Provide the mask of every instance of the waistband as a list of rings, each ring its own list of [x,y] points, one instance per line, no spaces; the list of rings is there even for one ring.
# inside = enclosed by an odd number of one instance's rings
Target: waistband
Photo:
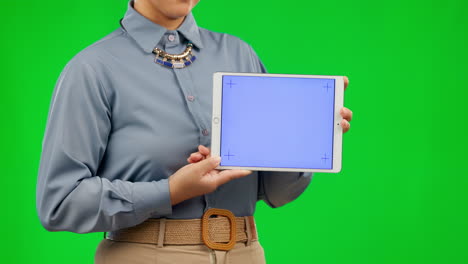
[[[248,245],[253,241],[258,240],[258,236],[255,223],[254,216],[235,217],[230,211],[223,209],[211,208],[206,211],[201,219],[181,219],[151,218],[136,226],[122,229],[107,233],[106,238],[115,241],[145,243],[156,244],[160,247],[167,245],[187,245],[204,244],[210,248],[220,250],[230,250],[238,242],[244,242]]]

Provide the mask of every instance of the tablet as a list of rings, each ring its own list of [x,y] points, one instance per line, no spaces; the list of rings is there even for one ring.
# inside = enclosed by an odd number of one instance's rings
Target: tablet
[[[218,169],[243,169],[263,171],[320,172],[337,172],[341,171],[342,149],[342,131],[340,110],[343,106],[344,81],[342,76],[296,75],[280,74],[236,73],[218,72],[213,75],[213,106],[211,151],[213,155],[222,157]]]

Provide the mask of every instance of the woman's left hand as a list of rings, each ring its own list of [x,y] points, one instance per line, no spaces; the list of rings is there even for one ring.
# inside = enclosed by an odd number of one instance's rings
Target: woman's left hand
[[[198,152],[195,152],[191,154],[187,160],[190,163],[196,163],[200,161],[210,157],[210,149],[202,145],[198,145]],[[340,110],[340,114],[343,118],[342,122],[341,120],[341,125],[344,133],[346,133],[350,128],[350,122],[352,119],[353,114],[351,110],[345,107],[344,107]],[[344,77],[344,89],[346,90],[347,87],[349,83],[349,79],[345,76]]]
[[[345,107],[344,107],[340,110],[340,114],[343,118],[343,120],[341,122],[341,126],[343,130],[343,133],[347,132],[350,128],[350,122],[352,118],[353,114],[351,110]],[[349,79],[345,76],[344,77],[344,89],[346,90],[347,87],[349,83]]]

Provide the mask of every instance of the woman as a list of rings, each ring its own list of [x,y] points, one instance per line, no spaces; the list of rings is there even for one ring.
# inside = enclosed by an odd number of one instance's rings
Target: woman
[[[234,263],[265,263],[263,250],[258,241],[253,216],[256,201],[262,199],[272,207],[280,206],[293,200],[304,191],[311,179],[311,173],[254,172],[243,170],[216,171],[220,157],[209,157],[210,134],[212,74],[216,71],[239,72],[265,72],[264,67],[250,46],[236,37],[209,31],[198,27],[190,11],[199,0],[138,0],[129,2],[127,11],[118,29],[76,55],[66,66],[60,76],[53,93],[43,145],[37,189],[37,208],[43,226],[50,231],[69,231],[78,233],[109,232],[99,245],[95,257],[96,263],[172,263],[182,262],[199,263],[222,263],[226,261]],[[351,120],[351,112],[343,107],[341,114],[347,120]],[[350,127],[345,119],[342,124],[345,131]],[[177,61],[171,54],[179,54]],[[210,214],[219,215],[213,219]]]

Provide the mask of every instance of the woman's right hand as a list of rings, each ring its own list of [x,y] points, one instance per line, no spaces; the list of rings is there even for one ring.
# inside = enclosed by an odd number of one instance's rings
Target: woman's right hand
[[[249,170],[216,170],[215,168],[219,165],[221,158],[219,157],[205,157],[201,161],[186,165],[169,177],[169,183],[171,202],[173,206],[185,200],[212,192],[217,189],[217,187],[225,183],[234,179],[246,176],[253,172]]]

